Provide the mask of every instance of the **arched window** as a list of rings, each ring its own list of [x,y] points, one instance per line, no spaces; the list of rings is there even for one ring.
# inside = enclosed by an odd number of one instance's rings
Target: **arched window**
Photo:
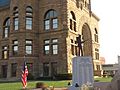
[[[50,10],[45,14],[44,21],[44,28],[45,30],[56,29],[58,28],[58,16],[56,11],[54,10]]]
[[[18,30],[19,26],[19,21],[18,14],[19,16],[18,9],[16,6],[13,10],[13,15],[14,17],[13,21],[14,25],[14,30]]]
[[[95,30],[95,35],[94,33],[95,42],[98,42],[98,33],[96,27]]]
[[[75,31],[76,33],[76,20],[75,15],[71,10],[70,15],[70,29]]]
[[[33,12],[32,7],[28,6],[27,8],[26,6],[26,29],[28,30],[32,30],[32,22]]]
[[[10,25],[10,18],[8,18],[4,21],[3,26],[3,38],[5,38],[9,37]]]

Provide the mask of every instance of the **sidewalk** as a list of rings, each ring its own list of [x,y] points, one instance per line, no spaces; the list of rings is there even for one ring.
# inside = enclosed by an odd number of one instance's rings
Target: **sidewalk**
[[[47,90],[69,90],[66,88],[56,88],[52,89],[48,88]],[[34,90],[43,90],[40,88],[36,88],[38,89],[31,89]]]
[[[111,82],[95,82],[94,85],[95,90],[106,90],[106,89],[110,83]]]
[[[106,90],[107,86],[111,83],[109,82],[95,82],[94,85],[94,90]],[[65,88],[56,88],[52,89],[48,88],[48,90],[68,90],[67,87]],[[36,88],[38,89],[31,89],[34,90],[43,90],[40,88]]]

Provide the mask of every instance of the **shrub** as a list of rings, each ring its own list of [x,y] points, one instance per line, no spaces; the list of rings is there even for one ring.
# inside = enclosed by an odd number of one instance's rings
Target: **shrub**
[[[34,80],[34,76],[30,73],[29,72],[27,79],[30,80]]]
[[[71,80],[72,78],[72,74],[71,73],[69,74],[59,74],[55,75],[55,79],[60,80]]]
[[[37,78],[35,79],[37,80],[52,80],[52,77],[39,77]]]
[[[42,82],[38,82],[37,84],[36,82],[36,88],[42,88],[42,90],[44,90],[48,87]]]

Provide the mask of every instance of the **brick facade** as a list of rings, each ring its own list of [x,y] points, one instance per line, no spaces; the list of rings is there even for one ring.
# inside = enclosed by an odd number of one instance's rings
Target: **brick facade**
[[[30,74],[36,78],[45,76],[50,77],[54,75],[54,72],[58,74],[62,74],[71,73],[72,69],[72,57],[76,56],[75,53],[76,53],[75,49],[77,45],[76,42],[76,38],[79,34],[83,36],[83,40],[87,40],[86,41],[83,46],[84,56],[90,56],[93,58],[94,68],[96,71],[96,65],[100,65],[99,60],[99,42],[95,40],[95,33],[97,36],[99,31],[98,24],[99,18],[93,13],[92,13],[91,9],[90,0],[86,0],[82,1],[78,0],[11,0],[9,5],[0,7],[0,60],[0,76],[1,78],[14,79],[19,79],[21,75],[21,69],[23,64],[24,58],[26,61],[30,66]],[[51,10],[53,10],[57,12],[57,25],[58,23],[57,29],[54,29],[50,28],[49,30],[45,30],[45,14]],[[32,7],[32,30],[26,30],[26,7],[28,6]],[[9,35],[7,38],[3,38],[4,28],[4,24],[3,24],[8,17],[10,18],[10,28]],[[18,11],[17,10],[19,20],[18,27],[19,25],[18,30],[14,31],[14,25],[15,23],[13,21],[15,17],[14,16],[14,8],[17,7]],[[32,40],[32,54],[26,55],[25,50],[26,44],[26,40]],[[58,46],[57,51],[58,49],[58,53],[54,55],[51,48],[54,44],[52,43],[53,39],[57,39],[58,40],[57,44]],[[50,44],[49,54],[45,55],[44,52],[44,46],[45,46],[44,42],[45,40],[49,40],[50,41],[49,46]],[[17,55],[13,55],[13,43],[14,39],[18,41],[18,51],[19,51]],[[9,54],[7,59],[3,59],[3,46],[8,46],[8,50]],[[13,63],[17,64],[16,72],[16,76],[14,77],[11,76],[11,71],[12,73],[11,67]],[[74,23],[71,24],[70,17],[72,16]],[[72,46],[73,44],[73,51],[71,50]],[[5,77],[3,73],[7,75]],[[74,30],[70,29],[73,28]],[[97,56],[96,54],[97,51]]]

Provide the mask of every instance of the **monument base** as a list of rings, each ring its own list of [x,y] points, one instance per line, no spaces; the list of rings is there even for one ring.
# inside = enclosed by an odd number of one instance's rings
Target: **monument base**
[[[71,86],[67,88],[69,89],[67,90],[80,90],[80,87],[78,87]]]
[[[72,61],[72,86],[69,87],[69,90],[80,90],[80,87],[82,87],[82,85],[91,85],[92,86],[94,81],[93,74],[93,65],[92,58],[91,57],[81,56],[77,56],[79,57],[74,57]],[[76,86],[77,84],[77,88]]]

